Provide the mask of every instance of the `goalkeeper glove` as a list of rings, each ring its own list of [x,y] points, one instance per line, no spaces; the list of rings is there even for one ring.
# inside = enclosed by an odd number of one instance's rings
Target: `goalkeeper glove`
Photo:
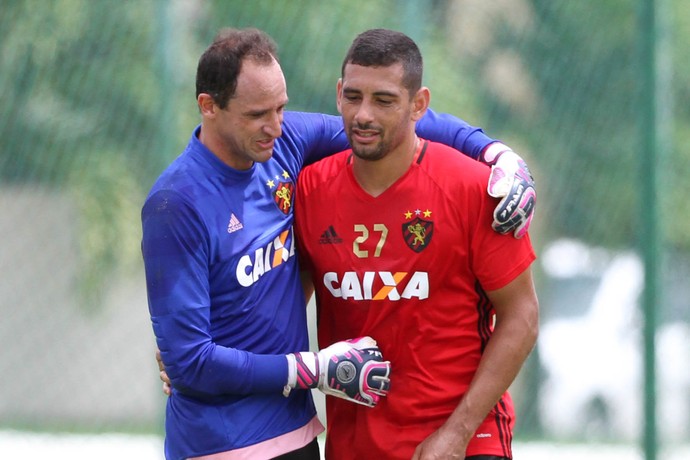
[[[528,232],[535,208],[536,200],[536,192],[533,178],[524,160],[504,144],[498,142],[490,144],[482,153],[480,161],[492,167],[487,190],[490,196],[497,198],[502,198],[494,211],[494,220],[491,228],[500,233],[505,234],[513,231],[516,238],[520,238]]]
[[[384,361],[376,341],[370,337],[361,337],[356,339],[338,342],[316,353],[310,352],[301,352],[287,355],[289,375],[283,394],[288,396],[292,388],[304,389],[317,388],[326,394],[331,395],[373,408],[389,391],[390,362]]]

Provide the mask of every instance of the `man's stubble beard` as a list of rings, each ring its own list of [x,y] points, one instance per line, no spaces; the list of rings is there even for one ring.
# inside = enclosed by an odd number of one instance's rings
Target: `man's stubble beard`
[[[371,148],[362,148],[353,146],[352,150],[355,156],[362,160],[367,161],[377,161],[385,157],[386,153],[386,145],[380,144],[375,147]]]

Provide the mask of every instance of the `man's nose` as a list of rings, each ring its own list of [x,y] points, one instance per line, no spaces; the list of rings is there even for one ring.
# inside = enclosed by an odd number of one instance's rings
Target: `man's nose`
[[[274,113],[271,117],[267,124],[265,125],[264,129],[265,133],[273,137],[273,138],[277,138],[281,136],[282,132],[282,128],[283,114],[281,113]]]
[[[358,125],[365,126],[369,124],[373,121],[373,112],[371,109],[371,105],[364,100],[359,106],[355,115],[355,120]]]

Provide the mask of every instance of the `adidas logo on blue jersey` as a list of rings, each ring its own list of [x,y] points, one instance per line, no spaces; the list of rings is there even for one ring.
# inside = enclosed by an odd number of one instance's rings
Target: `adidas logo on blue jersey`
[[[228,233],[232,233],[243,228],[243,225],[239,220],[234,214],[235,213],[231,213],[231,217],[227,229]]]
[[[340,244],[343,240],[337,234],[333,226],[331,224],[322,234],[319,239],[319,244]]]

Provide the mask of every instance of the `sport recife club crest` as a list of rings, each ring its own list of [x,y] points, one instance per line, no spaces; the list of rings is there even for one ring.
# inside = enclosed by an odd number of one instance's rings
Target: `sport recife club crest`
[[[284,214],[288,214],[291,208],[292,204],[292,199],[294,186],[292,182],[279,182],[274,193],[274,199],[279,208]]]
[[[267,181],[266,185],[271,189],[275,203],[282,212],[287,215],[290,211],[292,206],[292,200],[294,189],[294,183],[290,181],[284,182],[280,181],[280,177],[276,175],[275,177],[276,181],[272,179]],[[286,171],[283,171],[282,178],[287,180],[291,179],[289,175]]]
[[[431,241],[433,233],[433,221],[420,218],[421,214],[428,219],[431,215],[431,211],[427,210],[425,211],[417,210],[413,212],[408,211],[404,214],[406,219],[412,219],[402,224],[402,229],[403,237],[408,247],[418,253],[427,247]],[[413,215],[415,216],[412,220]]]

